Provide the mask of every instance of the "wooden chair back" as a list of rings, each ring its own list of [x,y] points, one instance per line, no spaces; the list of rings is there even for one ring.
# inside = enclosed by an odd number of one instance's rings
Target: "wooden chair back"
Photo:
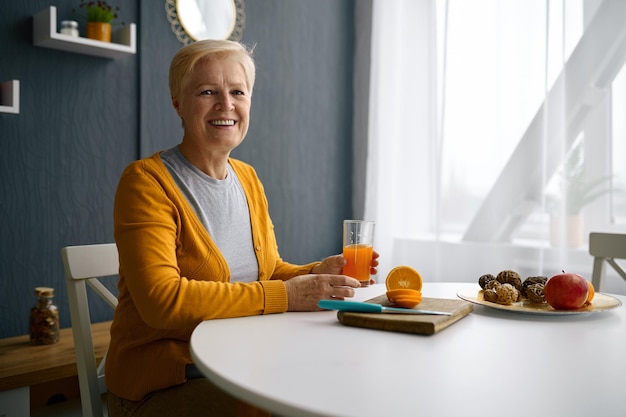
[[[591,232],[589,240],[589,252],[594,258],[592,278],[592,283],[597,291],[601,291],[604,284],[605,270],[605,266],[608,262],[619,275],[626,281],[626,273],[622,268],[615,260],[618,259],[626,259],[626,234],[618,234]]]

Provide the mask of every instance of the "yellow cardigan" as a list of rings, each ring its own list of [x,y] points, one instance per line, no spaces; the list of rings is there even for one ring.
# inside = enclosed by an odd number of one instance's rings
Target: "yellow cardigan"
[[[134,401],[140,400],[148,393],[185,382],[185,365],[192,363],[188,342],[194,327],[203,320],[286,312],[287,308],[287,294],[283,281],[298,275],[307,274],[315,264],[295,265],[284,262],[280,257],[263,187],[252,167],[238,160],[229,160],[243,187],[249,206],[253,243],[259,267],[259,281],[250,283],[230,283],[229,267],[216,245],[174,182],[157,153],[150,157],[131,163],[122,174],[115,197],[114,216],[114,233],[120,259],[119,304],[115,311],[105,371],[107,388],[116,395]]]

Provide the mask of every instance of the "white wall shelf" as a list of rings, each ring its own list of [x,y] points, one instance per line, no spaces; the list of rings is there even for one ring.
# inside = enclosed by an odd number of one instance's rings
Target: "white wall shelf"
[[[19,80],[10,80],[12,81],[0,82],[0,113],[6,113],[19,114]]]
[[[106,58],[113,59],[121,58],[130,55],[136,54],[136,26],[133,22],[124,26],[113,34],[113,42],[104,42],[82,37],[75,37],[57,32],[57,10],[55,6],[51,6],[41,11],[33,17],[33,43],[37,46]]]

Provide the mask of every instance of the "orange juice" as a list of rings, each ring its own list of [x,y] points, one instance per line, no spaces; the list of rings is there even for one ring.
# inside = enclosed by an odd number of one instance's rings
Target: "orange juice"
[[[370,277],[370,270],[373,253],[373,246],[365,244],[353,244],[343,247],[343,255],[347,262],[343,269],[343,274],[355,278],[360,281],[362,285],[366,286],[369,285]]]

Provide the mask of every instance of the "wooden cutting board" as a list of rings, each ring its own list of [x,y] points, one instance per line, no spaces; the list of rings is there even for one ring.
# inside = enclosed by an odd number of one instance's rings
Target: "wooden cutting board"
[[[451,316],[441,315],[428,315],[373,313],[362,313],[339,311],[337,315],[339,321],[345,325],[397,332],[431,335],[438,332],[456,322],[473,311],[473,304],[462,300],[431,298],[423,298],[419,305],[414,308],[419,309],[451,312]],[[388,301],[385,293],[366,302],[388,306],[395,306]]]

